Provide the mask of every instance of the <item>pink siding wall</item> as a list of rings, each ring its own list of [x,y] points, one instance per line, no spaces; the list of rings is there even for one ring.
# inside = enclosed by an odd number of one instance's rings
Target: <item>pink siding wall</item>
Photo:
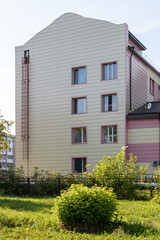
[[[151,162],[151,160],[158,160],[159,158],[159,143],[148,143],[146,144],[129,144],[127,150],[127,154],[129,153],[133,153],[138,158],[137,162]]]
[[[141,162],[150,162],[153,160],[159,160],[159,153],[160,147],[159,143],[138,143],[140,144],[128,144],[127,151],[126,149],[127,154],[132,153],[136,156],[137,156],[139,164]],[[127,130],[130,129],[136,129],[153,128],[157,128],[159,131],[159,119],[144,119],[140,120],[128,120],[127,123]],[[145,138],[144,141],[145,142]]]
[[[141,106],[145,103],[147,102],[147,84],[148,79],[147,72],[147,66],[137,57],[133,54],[132,59],[132,109],[136,109]],[[131,53],[129,50],[127,56],[126,61],[126,97],[127,95],[126,105],[127,113],[129,112],[130,106],[130,85],[129,81],[130,77],[130,73],[129,68],[130,70],[130,63],[129,65]]]
[[[127,121],[127,129],[135,129],[150,128],[159,128],[159,120],[157,119],[143,119],[141,120],[131,120]]]

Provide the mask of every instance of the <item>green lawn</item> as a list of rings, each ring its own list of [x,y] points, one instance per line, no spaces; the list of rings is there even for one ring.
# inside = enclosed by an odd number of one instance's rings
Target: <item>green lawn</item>
[[[65,239],[69,240],[74,239],[94,239],[98,240],[103,239],[117,240],[123,239],[127,240],[134,239],[147,239],[145,240],[156,239],[154,240],[160,239],[160,205],[153,203],[149,201],[144,202],[142,201],[118,201],[118,223],[114,220],[111,225],[112,226],[107,226],[104,232],[97,234],[80,233],[68,231],[63,230],[56,216],[56,213],[51,209],[53,206],[53,198],[40,198],[12,197],[8,197],[0,196],[0,239],[28,239]]]

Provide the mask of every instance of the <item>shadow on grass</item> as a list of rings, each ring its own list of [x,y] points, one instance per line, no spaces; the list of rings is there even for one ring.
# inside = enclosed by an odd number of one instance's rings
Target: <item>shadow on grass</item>
[[[118,228],[122,229],[123,232],[131,235],[135,235],[137,237],[141,235],[146,236],[150,235],[154,235],[158,234],[159,231],[156,228],[144,225],[140,223],[128,223],[121,221],[117,222],[119,223],[114,223],[113,221],[113,227],[112,232],[117,230]]]
[[[128,223],[121,221],[114,221],[116,222],[111,222],[110,224],[103,226],[88,226],[84,225],[86,226],[79,225],[81,226],[74,228],[75,231],[81,233],[101,234],[102,234],[105,232],[109,234],[112,234],[121,233],[133,235],[137,237],[141,235],[145,236],[143,237],[148,236],[157,235],[159,232],[156,228],[148,226],[145,226],[140,223]],[[74,229],[70,229],[68,230],[72,230]],[[64,228],[67,229],[67,227]]]
[[[0,199],[0,207],[4,208],[8,208],[13,209],[19,211],[35,211],[33,212],[45,211],[49,212],[51,208],[52,206],[53,208],[53,204],[46,203],[42,202],[38,202],[25,200],[17,199],[18,200],[14,199],[9,199],[3,198],[5,199]]]

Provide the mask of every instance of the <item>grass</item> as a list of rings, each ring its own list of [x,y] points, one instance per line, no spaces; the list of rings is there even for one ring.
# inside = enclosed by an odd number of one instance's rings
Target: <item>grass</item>
[[[157,204],[150,201],[118,201],[117,219],[112,222],[103,232],[97,233],[82,233],[74,231],[68,231],[63,229],[60,223],[57,218],[56,213],[52,210],[53,204],[53,198],[38,198],[16,197],[0,196],[0,240],[9,239],[28,239],[26,240],[35,239],[33,240],[51,239],[58,240],[65,239],[69,240],[74,239],[84,239],[100,240],[105,239],[113,240],[117,240],[125,239],[123,240],[138,239],[154,240],[160,239],[160,205]]]

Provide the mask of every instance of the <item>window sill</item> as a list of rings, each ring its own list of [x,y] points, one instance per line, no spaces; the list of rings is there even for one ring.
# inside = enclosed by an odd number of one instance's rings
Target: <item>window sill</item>
[[[101,144],[117,144],[119,142],[101,142]]]
[[[118,110],[113,110],[115,111],[101,111],[101,113],[109,113],[114,112],[118,112]]]
[[[76,115],[83,114],[87,114],[87,112],[83,113],[72,113],[72,115]]]
[[[71,85],[74,85],[72,86],[76,85],[80,85],[87,84],[87,82],[83,82],[85,83],[75,83],[77,84],[72,83]]]
[[[72,143],[72,145],[80,145],[87,144],[87,142],[83,142],[85,143]]]
[[[119,78],[114,78],[112,79],[101,79],[101,81],[109,81],[107,80],[111,81],[109,80],[115,80]]]

